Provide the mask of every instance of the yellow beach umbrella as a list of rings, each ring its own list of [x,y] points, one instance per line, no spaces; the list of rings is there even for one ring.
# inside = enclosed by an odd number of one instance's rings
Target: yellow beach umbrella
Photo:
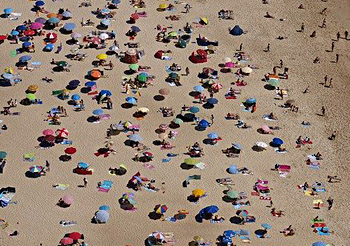
[[[104,60],[108,58],[108,56],[107,55],[102,53],[102,54],[97,55],[96,58],[100,60]]]
[[[168,5],[164,3],[162,4],[160,4],[159,7],[160,9],[164,9],[168,8]]]
[[[28,87],[28,91],[35,92],[38,90],[38,85],[31,85]]]
[[[15,74],[14,73],[14,69],[11,67],[7,67],[4,69],[5,73]]]
[[[208,18],[204,17],[202,17],[200,18],[202,22],[206,25],[207,25],[209,21],[208,22]]]
[[[186,158],[184,161],[185,164],[190,165],[195,165],[199,163],[200,161],[200,160],[192,158]]]
[[[192,195],[195,197],[200,197],[204,195],[205,193],[206,192],[202,189],[196,189],[192,191]]]

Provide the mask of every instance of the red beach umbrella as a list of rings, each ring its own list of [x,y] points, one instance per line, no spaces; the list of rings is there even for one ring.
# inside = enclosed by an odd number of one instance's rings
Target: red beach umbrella
[[[70,147],[65,149],[65,153],[71,155],[75,153],[76,153],[77,149],[73,147]]]
[[[67,236],[70,236],[68,237],[74,240],[76,240],[81,239],[82,235],[81,233],[77,232],[73,232],[71,233]]]

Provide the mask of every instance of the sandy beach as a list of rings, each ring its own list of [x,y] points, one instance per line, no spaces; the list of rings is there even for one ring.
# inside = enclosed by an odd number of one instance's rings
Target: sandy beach
[[[0,217],[9,225],[0,231],[0,245],[58,245],[66,233],[77,232],[84,234],[84,242],[91,246],[142,246],[152,232],[174,233],[175,242],[162,245],[187,246],[198,234],[213,245],[230,245],[216,243],[216,239],[227,230],[249,230],[250,245],[311,245],[318,240],[334,246],[349,246],[349,179],[349,110],[346,105],[349,91],[350,37],[344,39],[344,32],[350,28],[350,2],[344,0],[313,1],[269,0],[267,5],[259,1],[228,1],[189,0],[179,4],[169,1],[145,1],[146,7],[142,9],[134,8],[130,2],[122,0],[105,32],[114,31],[120,48],[116,53],[127,52],[126,42],[136,42],[145,55],[138,60],[138,65],[152,67],[146,72],[154,77],[151,85],[127,95],[122,87],[123,77],[135,78],[138,74],[126,75],[130,65],[107,52],[115,40],[107,40],[105,49],[83,48],[79,51],[87,55],[84,61],[74,61],[65,57],[75,45],[68,45],[71,34],[61,34],[60,27],[43,31],[57,33],[58,39],[52,52],[43,52],[45,36],[34,36],[35,52],[10,55],[24,43],[12,44],[9,39],[0,44],[0,72],[11,66],[14,74],[19,74],[23,81],[11,86],[0,86],[0,105],[2,111],[10,99],[17,99],[19,106],[11,108],[11,112],[20,112],[20,116],[0,114],[0,127],[7,125],[0,133],[0,151],[6,151],[6,165],[0,177],[0,188],[15,187],[16,191],[11,203],[0,209]],[[57,13],[61,7],[72,12],[72,18],[58,24],[75,23],[74,33],[80,33],[79,43],[86,46],[82,39],[97,27],[83,27],[80,23],[90,18],[96,25],[102,21],[90,12],[105,8],[106,1],[94,0],[90,7],[79,7],[81,1],[46,1],[44,7],[49,13]],[[197,130],[195,121],[182,123],[177,129],[168,129],[179,132],[175,139],[164,139],[176,148],[161,151],[157,129],[160,124],[169,125],[181,111],[183,105],[200,108],[195,116],[210,122],[213,114],[214,122],[204,130]],[[140,126],[139,134],[154,157],[149,163],[153,168],[133,160],[138,151],[124,143],[132,132],[120,132],[106,140],[106,133],[111,124],[116,124],[127,121]],[[99,66],[107,77],[96,80],[98,93],[102,90],[110,90],[114,109],[106,109],[106,104],[98,104],[93,95],[82,93],[88,71],[95,69],[96,55],[108,53],[106,61],[114,64],[113,70]],[[219,102],[208,109],[192,96],[193,87],[200,85],[199,75],[206,66],[218,71],[218,78],[213,79],[224,87],[213,95]],[[0,18],[0,35],[10,35],[11,31],[28,19],[34,21],[38,16],[31,10],[36,1],[3,0],[1,6],[22,14],[18,19]],[[254,223],[234,224],[231,219],[237,212],[232,203],[223,200],[228,187],[219,185],[215,179],[231,178],[233,184],[229,189],[246,193],[250,206],[240,207],[256,218]],[[187,48],[176,48],[177,39],[166,43],[156,41],[157,25],[168,28],[166,33],[183,29],[187,22],[194,26]],[[55,130],[65,128],[70,132],[67,139],[72,141],[71,145],[57,145],[44,149],[39,147],[38,139],[46,128]],[[84,101],[85,111],[76,111],[67,101],[52,95],[52,91],[64,89],[71,80],[79,80],[81,85],[70,91],[68,95],[78,94]],[[194,64],[189,58],[192,52],[206,47],[197,45],[196,39],[200,35],[218,43],[213,54],[209,54],[207,62]],[[275,88],[270,88],[264,78],[276,66],[277,74],[283,74],[284,68],[288,68],[287,79],[279,79],[279,88],[288,90],[288,97],[276,100]],[[197,159],[206,164],[204,168],[183,168],[188,146],[192,146],[195,142],[199,143],[205,155]],[[175,222],[150,219],[149,215],[157,204],[166,204],[167,208],[164,218],[172,217],[180,210],[188,210],[187,218]],[[135,191],[127,187],[128,182],[137,172],[148,178],[159,191],[153,192],[144,189]],[[195,218],[201,209],[213,205],[220,209],[216,214],[226,219],[221,223],[197,222]],[[237,62],[234,56],[241,44],[244,53],[248,58],[230,72],[224,72],[219,65],[228,57]],[[272,204],[251,194],[258,179],[267,180]],[[170,86],[165,80],[168,75],[166,68],[174,63],[182,67],[180,73],[182,86]],[[49,109],[63,105],[69,116],[60,118],[61,125],[49,125],[47,118]],[[36,96],[43,104],[25,106],[19,103],[25,96],[29,85],[38,85]],[[133,192],[137,211],[122,210],[118,201],[126,192]],[[41,62],[40,66],[31,71],[21,70],[15,66],[22,55],[31,55],[31,62]],[[101,205],[109,206],[110,219],[107,223],[97,224],[90,222]],[[32,165],[45,166],[47,160],[51,169],[39,178],[28,178],[25,174]],[[312,219],[317,216],[322,219],[331,233],[325,237],[314,231]],[[311,186],[319,181],[326,189],[313,197],[299,187],[306,182]],[[87,121],[94,110],[102,108],[111,117],[96,124]],[[254,68],[249,75],[242,78],[247,86],[232,85],[238,79],[236,72],[249,65]],[[243,146],[237,158],[229,158],[221,151],[231,147],[234,142]],[[80,175],[73,172],[79,162],[88,163],[93,170],[93,175]],[[93,155],[104,146],[106,141],[113,141],[113,152],[108,157]],[[53,72],[52,60],[68,62],[70,72]],[[251,128],[245,129],[236,127],[237,120],[226,120],[227,113],[236,113]],[[277,153],[270,145],[274,138],[281,138],[288,153]],[[232,164],[249,169],[252,175],[231,174],[226,171]],[[194,189],[202,189],[208,194],[196,203],[187,200]],[[58,200],[67,194],[74,197],[74,203],[65,209],[57,205]],[[312,168],[305,162],[317,152],[321,153],[320,167]],[[67,147],[76,147],[76,153],[71,155],[71,160],[63,162],[59,158]],[[271,225],[266,238],[258,238],[255,234],[264,222]],[[158,50],[171,50],[172,60],[163,60],[153,57]],[[140,17],[134,25],[126,22],[136,10],[147,12],[147,17]],[[214,145],[203,143],[209,133],[216,133],[223,139]],[[127,166],[127,174],[118,176],[110,174],[109,167]],[[291,166],[288,175],[282,178],[274,168],[276,164]],[[110,192],[99,192],[97,186],[104,180],[113,181]],[[259,134],[258,129],[263,125],[280,127],[272,134]],[[217,17],[221,9],[233,11],[233,19],[226,20]],[[127,97],[137,97],[137,107],[122,108]],[[296,148],[296,141],[299,136],[311,138],[312,143]],[[171,107],[176,113],[171,117],[165,117],[158,111],[162,107]],[[149,113],[142,119],[132,116],[141,107],[149,108]],[[256,98],[256,112],[242,105],[249,98]],[[132,41],[126,34],[133,25],[141,30]],[[225,95],[231,87],[240,91],[235,99],[226,99]],[[154,99],[163,87],[170,91],[161,102]],[[294,236],[285,236],[280,232],[291,224],[295,232]],[[231,35],[230,30],[238,24],[245,33],[238,36]],[[266,149],[260,152],[251,149],[258,142],[268,143]],[[174,10],[158,11],[159,4],[174,4]],[[183,188],[183,183],[190,175],[201,175],[201,180],[192,180]],[[35,160],[31,162],[22,161],[25,153],[35,153]],[[320,198],[326,205],[316,210],[312,202]],[[283,211],[285,215],[277,218],[270,213],[272,208]],[[299,112],[283,106],[291,98]],[[64,227],[59,224],[61,220],[76,221],[76,225]],[[233,245],[246,245],[237,235],[232,238]],[[204,17],[208,19],[208,25],[194,24],[195,20]],[[277,120],[268,122],[262,117],[273,112]],[[337,184],[328,182],[328,175],[342,178]],[[54,189],[54,184],[70,184],[66,190]],[[170,15],[179,15],[181,19],[174,21],[165,19]],[[334,199],[333,207],[328,211],[327,198]],[[64,46],[59,54],[55,53],[60,42]],[[324,86],[325,74],[328,82],[332,78],[331,86]],[[191,5],[189,12],[184,14],[186,3]],[[44,76],[52,79],[51,84],[43,81]],[[186,66],[190,72],[188,76],[183,76]],[[211,98],[206,88],[202,95]],[[325,107],[325,116],[321,115],[321,106]],[[328,139],[335,130],[335,140]],[[179,154],[169,159],[167,153]],[[87,179],[87,187],[83,187],[83,178]],[[8,236],[15,231],[19,232],[17,236]],[[299,32],[303,22],[306,30]],[[326,27],[320,28],[325,17]],[[265,18],[267,11],[273,18]],[[311,123],[306,128],[302,121]],[[309,36],[316,30],[316,37]],[[319,56],[319,63],[312,62]],[[338,31],[341,39],[336,41]],[[334,61],[339,53],[339,62]],[[330,51],[332,42],[335,50]],[[270,51],[265,51],[269,43]],[[305,9],[298,8],[301,3]],[[326,7],[324,14],[319,13]],[[41,17],[48,19],[42,12]]]

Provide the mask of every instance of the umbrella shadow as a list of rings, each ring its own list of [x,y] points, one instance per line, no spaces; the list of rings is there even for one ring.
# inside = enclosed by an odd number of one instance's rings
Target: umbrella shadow
[[[162,101],[166,98],[162,95],[156,95],[152,98],[156,101]]]
[[[67,162],[71,160],[73,158],[71,156],[64,154],[66,155],[61,155],[59,158],[59,160],[63,162]]]
[[[264,87],[265,89],[271,91],[276,89],[277,88],[269,84],[265,84]]]
[[[133,107],[133,104],[128,103],[125,103],[121,104],[121,107],[124,109],[129,109]]]
[[[40,173],[33,173],[29,171],[28,170],[25,174],[25,177],[30,178],[37,178],[41,177]]]
[[[209,103],[206,103],[202,105],[203,108],[208,109],[213,109],[214,107],[214,105]]]
[[[0,87],[8,87],[12,86],[11,82],[9,80],[1,79],[0,80]]]
[[[211,145],[211,141],[212,143],[211,139],[206,138],[206,140],[205,138],[202,142],[204,143],[202,144]]]
[[[198,202],[199,198],[200,197],[196,197],[192,195],[191,195],[187,197],[187,200],[190,202],[194,202],[192,203]]]
[[[72,33],[74,31],[70,30],[67,30],[63,28],[60,28],[59,31],[62,35],[63,34],[67,35]]]
[[[73,100],[69,100],[67,103],[68,105],[72,105],[73,106],[77,105],[76,101]]]
[[[194,166],[193,165],[189,165],[185,163],[181,163],[180,166],[183,170],[190,170],[194,168]]]
[[[229,221],[234,224],[240,225],[245,220],[241,217],[237,216],[232,216],[234,217],[231,217]]]
[[[96,122],[97,120],[98,122],[98,118],[94,116],[91,116],[87,118],[87,122],[92,123]]]
[[[200,131],[204,131],[207,129],[202,127],[201,127],[197,125],[195,128],[195,130]]]
[[[222,197],[222,200],[227,203],[231,203],[235,200],[231,198],[226,195]]]
[[[73,86],[68,84],[65,88],[69,90],[74,90],[78,88],[78,86]]]
[[[192,91],[190,93],[189,91],[189,96],[194,97],[199,96],[201,93],[200,92]]]
[[[149,218],[153,220],[157,220],[161,219],[162,215],[163,214],[157,214],[157,213],[153,211],[154,212],[150,212],[148,215]]]
[[[91,88],[89,87],[82,87],[80,91],[81,93],[86,94],[91,91]]]
[[[129,69],[127,70],[125,70],[124,73],[126,75],[132,75],[136,73],[136,71]]]
[[[180,125],[178,124],[176,124],[172,122],[169,124],[169,128],[174,129],[180,128]]]
[[[262,152],[264,149],[258,146],[254,145],[254,147],[253,145],[251,149],[254,151],[258,152]]]
[[[154,142],[153,140],[153,145],[158,146],[159,146],[163,143],[159,140],[155,140]]]

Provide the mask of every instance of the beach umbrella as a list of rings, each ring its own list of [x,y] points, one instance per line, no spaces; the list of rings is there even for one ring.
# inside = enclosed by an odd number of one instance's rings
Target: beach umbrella
[[[158,214],[164,214],[168,209],[169,208],[165,205],[163,204],[159,204],[155,206],[154,211]]]
[[[204,17],[201,17],[200,20],[206,25],[207,25],[209,21],[208,22],[208,18]]]
[[[30,29],[35,30],[41,29],[43,26],[43,24],[39,22],[36,22],[32,23],[29,27]]]
[[[73,81],[72,79],[69,83],[70,86],[75,87],[79,86],[80,82],[79,80],[75,79]]]
[[[56,139],[56,137],[52,135],[48,135],[44,137],[44,140],[48,142],[54,142]]]
[[[219,90],[223,88],[222,84],[216,82],[212,84],[211,87],[212,88],[216,90]]]
[[[147,74],[146,73],[142,73],[137,76],[138,81],[142,82],[146,82],[147,80]]]
[[[31,173],[40,173],[43,169],[43,167],[41,166],[34,165],[30,167],[29,170]]]
[[[50,135],[54,135],[54,131],[51,129],[47,129],[43,130],[42,134],[45,136]]]
[[[190,165],[195,165],[199,163],[201,161],[199,159],[191,158],[186,158],[184,161],[185,164]]]
[[[27,62],[31,60],[32,58],[32,57],[28,55],[23,55],[25,56],[21,56],[19,59],[20,62]]]
[[[283,144],[283,140],[279,138],[273,138],[272,143],[275,145],[282,145]]]
[[[132,141],[136,142],[140,142],[144,139],[138,134],[131,134],[133,135],[129,135],[128,138]]]
[[[11,8],[6,8],[3,10],[4,14],[9,15],[13,12],[13,9]]]
[[[177,73],[173,73],[173,72],[169,74],[169,76],[171,79],[175,79],[179,77],[179,76]]]
[[[47,20],[45,18],[41,17],[38,18],[37,19],[36,17],[35,22],[38,22],[44,24]]]
[[[184,121],[178,118],[175,118],[172,122],[178,125],[182,124],[183,122]]]
[[[66,148],[64,152],[67,154],[71,155],[76,153],[77,149],[73,147],[70,147]]]
[[[133,13],[132,15],[131,13],[131,18],[135,20],[139,19],[140,15],[139,17],[138,13]]]
[[[83,36],[79,33],[72,33],[71,36],[74,40],[75,39],[82,37]]]
[[[66,204],[69,205],[73,204],[74,200],[74,198],[70,195],[65,195],[62,197],[62,201]]]
[[[105,40],[109,38],[109,35],[106,33],[101,33],[99,36],[99,37],[101,40]]]
[[[233,174],[237,174],[239,172],[237,167],[238,166],[233,164],[231,165],[230,166],[228,170],[228,173]]]
[[[61,137],[65,138],[68,137],[69,133],[67,129],[66,128],[62,128],[62,129],[55,130],[57,131],[55,132],[57,136],[63,138]]]
[[[194,114],[199,112],[200,111],[198,107],[190,107],[189,111],[192,113],[194,113]]]
[[[168,4],[162,3],[164,4],[160,4],[159,7],[160,9],[164,9],[168,8]]]
[[[0,151],[0,160],[6,158],[7,154],[8,153],[4,151]]]
[[[76,28],[76,24],[72,23],[67,23],[63,26],[63,30],[64,29],[68,31],[71,31]]]
[[[327,246],[327,244],[321,241],[317,241],[319,242],[315,242],[311,245],[314,246]]]
[[[168,33],[168,36],[175,37],[179,36],[177,35],[179,34],[175,31],[172,31]]]
[[[204,240],[204,238],[200,236],[196,235],[198,236],[194,236],[193,240],[197,242],[203,242]]]
[[[101,95],[110,96],[113,94],[108,90],[101,90],[99,93]]]
[[[111,21],[107,19],[104,19],[100,21],[101,24],[105,26],[109,26],[111,23]]]
[[[56,33],[51,32],[47,34],[46,37],[51,40],[56,39],[57,39],[57,33]]]
[[[135,105],[136,103],[137,105],[137,99],[134,97],[127,97],[126,100],[127,103]]]
[[[129,69],[134,71],[138,71],[139,67],[139,65],[137,64],[130,64],[129,67]]]
[[[253,71],[252,68],[248,67],[243,67],[245,68],[241,68],[241,71],[246,74],[249,74]]]
[[[254,98],[249,98],[244,102],[247,104],[252,104],[256,103],[256,99]]]
[[[35,4],[35,6],[40,7],[45,5],[45,2],[40,0],[41,1],[36,1]]]
[[[235,236],[237,234],[232,230],[226,230],[225,232],[224,230],[223,236],[226,237],[230,238]]]
[[[274,87],[278,87],[280,85],[280,81],[277,79],[271,78],[273,79],[269,79],[268,81],[269,85],[273,86]]]
[[[20,33],[16,30],[12,30],[10,34],[14,36],[20,35],[18,34]]]
[[[78,165],[79,168],[86,169],[89,167],[89,164],[83,162],[79,162]]]
[[[31,46],[33,44],[30,42],[24,42],[23,44],[22,42],[22,47],[27,48]]]
[[[8,80],[12,79],[14,75],[9,73],[4,73],[0,76],[3,78]]]
[[[101,13],[104,14],[109,14],[110,13],[110,9],[106,8],[102,9],[101,8]]]
[[[26,30],[25,32],[24,30],[24,35],[29,36],[34,36],[35,35],[35,31],[33,30]]]
[[[159,94],[162,95],[169,95],[170,92],[169,89],[165,88],[163,88],[159,90]]]
[[[210,123],[207,121],[203,119],[198,123],[198,126],[202,128],[206,128],[210,126]]]
[[[231,58],[227,57],[225,57],[224,60],[225,64],[226,63],[232,62]]]
[[[75,101],[80,99],[81,97],[77,94],[73,94],[71,98],[72,100],[76,100]]]
[[[213,105],[218,103],[218,100],[215,98],[209,98],[207,101],[207,103],[212,104],[213,104]]]
[[[89,73],[89,74],[92,78],[97,79],[101,77],[102,75],[100,71],[95,69],[93,71],[92,69]]]
[[[0,35],[0,41],[3,41],[7,39],[7,35]]]
[[[28,91],[35,92],[38,90],[38,85],[30,85],[27,89]]]
[[[56,17],[59,16],[55,13],[50,13],[46,15],[48,18]]]
[[[225,67],[228,68],[232,68],[236,65],[232,62],[227,62],[226,64],[225,62]]]
[[[67,237],[63,238],[62,238],[60,242],[62,245],[72,245],[74,242],[75,241],[71,238]]]
[[[262,226],[262,227],[266,229],[271,229],[272,227],[270,224],[264,223],[260,225]]]
[[[261,128],[264,132],[269,133],[273,132],[272,131],[269,126],[265,125],[262,125]]]
[[[231,190],[227,192],[226,195],[228,197],[232,199],[234,199],[238,197],[239,193],[236,191]]]
[[[121,2],[121,0],[112,0],[111,3],[114,4],[120,4]]]
[[[89,81],[85,83],[85,86],[88,87],[92,87],[96,85],[96,82],[92,81]]]
[[[48,51],[52,51],[54,47],[54,44],[50,43],[49,43],[45,45],[44,49]]]
[[[168,129],[169,128],[167,124],[161,124],[160,126],[159,124],[159,129],[164,130],[164,131]]]
[[[72,13],[69,11],[64,11],[62,14],[63,17],[67,18],[71,18],[72,17]]]
[[[69,233],[68,236],[70,238],[74,240],[78,240],[82,238],[82,234],[78,232],[71,232],[73,233]]]
[[[68,64],[66,61],[60,61],[56,63],[57,65],[61,67],[65,67],[69,65]]]
[[[28,93],[26,96],[26,98],[32,101],[36,100],[36,95],[31,93]]]
[[[219,208],[217,206],[213,205],[209,206],[208,206],[203,209],[204,213],[211,214],[213,214],[219,211]]]
[[[104,210],[99,210],[95,215],[95,220],[99,223],[104,223],[108,222],[110,216],[108,211]]]
[[[205,90],[203,86],[199,85],[198,85],[194,87],[193,86],[193,90],[197,92],[203,92]]]
[[[234,26],[230,31],[230,34],[236,36],[242,35],[244,32],[242,28],[238,25]]]
[[[97,37],[93,37],[90,41],[92,43],[96,45],[100,44],[101,43],[101,39]]]
[[[94,115],[99,116],[105,113],[104,112],[102,109],[96,109],[91,113]]]
[[[110,210],[109,206],[105,205],[103,205],[99,207],[99,210],[103,210],[108,211]]]
[[[218,138],[218,134],[214,132],[210,133],[207,135],[209,139],[217,139]]]
[[[159,240],[164,240],[164,238],[165,238],[163,233],[158,231],[154,232],[151,234],[151,238],[152,237]]]
[[[143,113],[148,113],[150,110],[148,108],[142,107],[140,108],[138,108],[137,111]]]
[[[242,146],[238,143],[232,143],[232,147],[233,147],[238,150],[242,150]]]
[[[47,22],[52,24],[56,24],[60,22],[60,21],[61,20],[56,17],[52,17],[48,19]]]
[[[256,142],[255,145],[256,146],[263,149],[267,148],[268,145],[264,142]]]
[[[200,197],[204,195],[205,193],[206,192],[202,189],[196,189],[192,191],[192,195],[195,197]]]
[[[137,33],[141,31],[139,27],[135,26],[131,26],[131,29],[132,31]]]
[[[20,25],[16,27],[16,30],[21,31],[22,31],[26,30],[26,26],[24,25]]]
[[[123,199],[127,199],[132,198],[134,197],[134,193],[130,192],[127,192],[123,194],[122,197]]]

